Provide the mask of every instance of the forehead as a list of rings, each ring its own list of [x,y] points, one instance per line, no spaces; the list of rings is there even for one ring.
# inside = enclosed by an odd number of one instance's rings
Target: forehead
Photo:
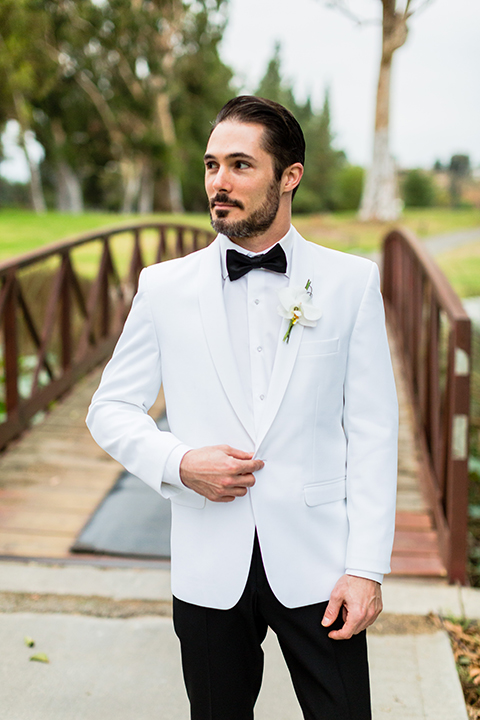
[[[212,132],[207,145],[206,153],[218,157],[236,154],[245,154],[260,160],[264,158],[270,158],[270,155],[262,148],[262,138],[265,129],[263,125],[252,123],[244,123],[232,120],[225,120],[217,125]]]

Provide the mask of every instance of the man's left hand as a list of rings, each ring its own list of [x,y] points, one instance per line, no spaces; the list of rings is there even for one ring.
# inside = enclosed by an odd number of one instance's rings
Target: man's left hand
[[[344,622],[343,628],[329,632],[329,637],[333,639],[348,639],[365,629],[373,623],[381,612],[383,607],[381,589],[381,585],[373,580],[351,575],[343,575],[337,582],[331,594],[322,622],[323,626],[328,627],[334,622],[341,609]]]

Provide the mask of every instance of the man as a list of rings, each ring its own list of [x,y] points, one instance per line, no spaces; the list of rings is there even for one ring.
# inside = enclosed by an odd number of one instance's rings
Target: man
[[[380,582],[388,569],[394,528],[397,408],[376,265],[370,261],[307,243],[291,225],[291,200],[303,174],[305,146],[302,131],[293,116],[279,104],[246,95],[227,102],[214,123],[205,154],[205,182],[216,239],[207,249],[143,270],[130,316],[89,411],[88,424],[96,441],[130,470],[172,501],[172,582],[175,628],[181,643],[183,669],[193,720],[249,720],[260,688],[263,664],[261,645],[269,625],[277,635],[306,720],[366,720],[371,717],[365,631],[381,611]],[[163,381],[170,432],[160,432],[147,414]]]

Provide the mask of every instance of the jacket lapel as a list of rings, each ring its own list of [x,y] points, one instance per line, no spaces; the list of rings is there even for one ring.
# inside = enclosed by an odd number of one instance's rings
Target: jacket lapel
[[[262,417],[256,443],[257,452],[276,416],[284,396],[294,367],[303,333],[304,327],[298,324],[293,327],[288,344],[282,340],[290,322],[283,320],[278,340],[276,354],[265,407]],[[292,264],[289,286],[304,288],[309,278],[315,290],[314,277],[314,259],[308,242],[295,231],[292,259]]]
[[[209,247],[204,250],[199,272],[199,297],[200,309],[204,330],[211,356],[221,383],[234,411],[254,442],[255,436],[254,421],[243,394],[236,362],[231,343],[224,301],[219,246],[218,241],[214,241]]]

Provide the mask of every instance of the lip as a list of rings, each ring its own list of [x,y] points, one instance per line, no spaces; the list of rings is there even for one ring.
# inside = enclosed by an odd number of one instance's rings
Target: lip
[[[212,206],[216,209],[231,209],[236,207],[238,206],[234,204],[222,203],[214,203],[214,206]]]

